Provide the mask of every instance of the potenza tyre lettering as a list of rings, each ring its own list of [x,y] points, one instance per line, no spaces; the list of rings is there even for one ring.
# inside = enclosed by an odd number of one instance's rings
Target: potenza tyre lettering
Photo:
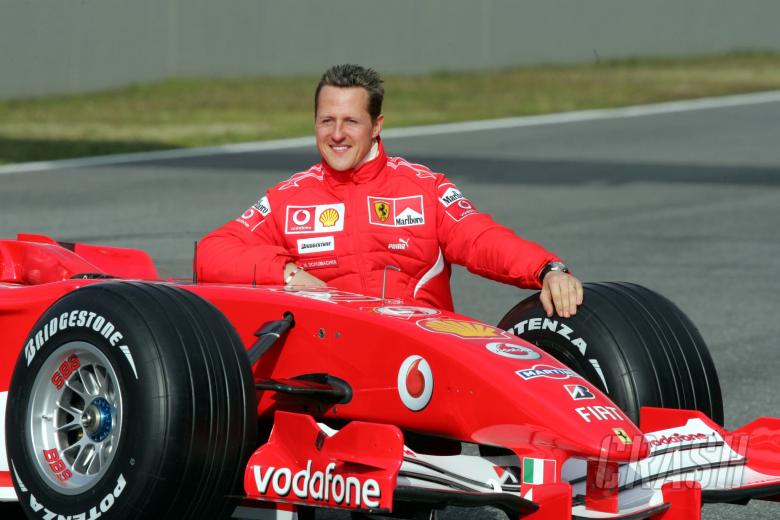
[[[288,468],[278,468],[271,466],[264,469],[260,466],[253,466],[254,477],[258,492],[262,495],[267,494],[270,488],[273,493],[282,498],[286,497],[292,493],[300,499],[317,501],[355,507],[374,508],[379,507],[381,495],[380,484],[374,479],[367,479],[362,481],[356,477],[352,476],[345,477],[339,474],[334,474],[336,463],[330,463],[326,466],[325,471],[311,471],[312,461],[308,460],[306,468],[294,473]]]
[[[37,330],[29,339],[24,350],[28,368],[37,353],[44,344],[61,332],[76,328],[86,328],[104,337],[111,346],[119,348],[127,358],[135,372],[135,365],[127,345],[119,345],[124,337],[123,333],[117,330],[115,325],[100,314],[91,311],[81,310],[71,310],[53,318]]]
[[[557,320],[542,318],[533,318],[522,321],[513,326],[512,330],[515,335],[520,336],[526,331],[547,330],[555,333],[570,341],[572,345],[578,348],[583,357],[587,349],[587,342],[582,338],[577,336],[574,330]]]
[[[29,504],[31,509],[40,515],[43,520],[58,520],[62,519],[75,520],[94,520],[104,515],[114,506],[116,499],[119,498],[126,486],[126,480],[121,473],[117,479],[116,484],[113,491],[105,495],[100,501],[98,505],[91,507],[88,511],[80,513],[67,515],[51,511],[38,501],[34,495],[30,494]]]

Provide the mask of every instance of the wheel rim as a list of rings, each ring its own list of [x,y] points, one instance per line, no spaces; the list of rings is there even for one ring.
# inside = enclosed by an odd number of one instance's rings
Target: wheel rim
[[[122,430],[123,408],[118,375],[108,358],[95,345],[82,341],[73,341],[62,345],[52,352],[43,364],[34,381],[27,411],[28,446],[35,462],[34,467],[44,482],[59,493],[74,495],[87,491],[103,478],[111,464],[119,444]]]

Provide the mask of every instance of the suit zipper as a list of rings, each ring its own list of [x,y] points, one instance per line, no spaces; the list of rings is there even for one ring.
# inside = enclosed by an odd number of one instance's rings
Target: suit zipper
[[[360,184],[355,184],[355,189],[351,190],[350,205],[353,209],[353,215],[354,220],[352,224],[353,231],[353,235],[352,239],[353,243],[353,250],[358,267],[358,271],[361,283],[362,293],[367,294],[368,287],[366,278],[366,274],[362,260],[362,252],[360,248],[360,220],[357,209],[359,206],[359,201],[354,200],[360,198],[358,194],[361,186]]]

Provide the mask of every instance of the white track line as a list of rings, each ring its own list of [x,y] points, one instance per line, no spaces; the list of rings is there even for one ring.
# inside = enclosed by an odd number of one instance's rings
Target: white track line
[[[523,127],[658,115],[698,110],[733,107],[780,101],[780,90],[758,93],[706,98],[641,105],[620,108],[585,110],[535,116],[528,116],[390,129],[382,132],[384,138],[398,138],[449,134]],[[192,158],[215,155],[270,151],[314,146],[314,137],[296,138],[225,145],[221,146],[123,154],[72,159],[14,164],[0,167],[0,175],[17,173],[100,166],[160,160]]]

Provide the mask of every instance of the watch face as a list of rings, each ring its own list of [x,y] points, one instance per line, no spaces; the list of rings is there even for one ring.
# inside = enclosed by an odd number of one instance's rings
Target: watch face
[[[554,261],[556,262],[551,262],[549,265],[549,270],[556,271],[562,271],[566,272],[568,271],[568,267],[562,262]]]

